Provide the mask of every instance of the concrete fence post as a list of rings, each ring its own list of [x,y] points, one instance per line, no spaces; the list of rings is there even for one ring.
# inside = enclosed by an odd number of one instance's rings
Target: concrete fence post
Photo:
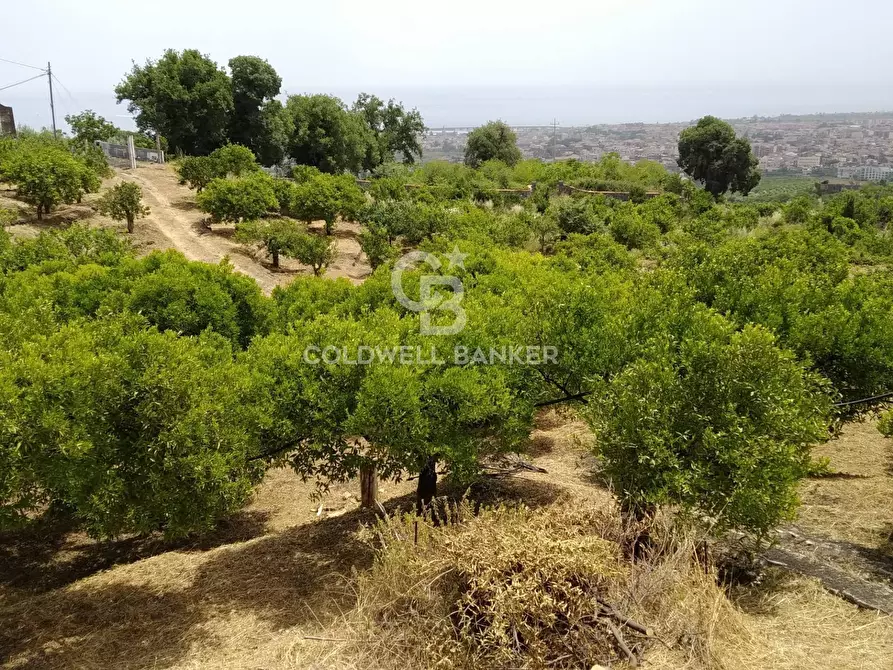
[[[133,137],[132,135],[129,135],[127,139],[127,148],[128,154],[130,161],[130,165],[131,169],[136,169],[136,155]]]

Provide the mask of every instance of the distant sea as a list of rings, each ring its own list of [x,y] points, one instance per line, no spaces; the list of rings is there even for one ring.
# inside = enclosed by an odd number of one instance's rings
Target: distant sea
[[[629,86],[582,84],[578,86],[482,87],[429,87],[369,86],[304,89],[297,85],[283,85],[284,93],[331,93],[350,103],[360,91],[367,91],[386,99],[392,97],[420,110],[429,128],[478,125],[492,119],[501,119],[513,125],[550,125],[554,119],[562,126],[581,126],[608,123],[631,123],[684,122],[709,114],[726,118],[790,114],[893,111],[893,81],[874,84],[804,84],[786,85],[746,84]],[[63,116],[90,108],[122,127],[134,127],[124,105],[117,105],[110,86],[110,92],[56,91],[57,121],[63,126]],[[48,95],[31,90],[19,92],[12,90],[0,93],[0,103],[13,106],[17,123],[40,127],[49,124]]]

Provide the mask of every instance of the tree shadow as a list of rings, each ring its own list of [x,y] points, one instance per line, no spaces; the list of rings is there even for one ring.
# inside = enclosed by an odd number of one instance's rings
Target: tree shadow
[[[0,627],[0,657],[20,668],[102,667],[117,668],[165,668],[176,664],[202,644],[210,644],[216,626],[226,625],[228,615],[249,613],[276,630],[297,627],[309,630],[324,628],[356,603],[350,580],[355,572],[370,568],[376,550],[361,538],[358,530],[377,521],[374,511],[358,508],[338,516],[325,518],[261,537],[264,515],[246,514],[202,539],[177,543],[135,538],[111,543],[92,543],[83,557],[62,561],[58,555],[67,551],[71,525],[47,523],[40,533],[12,551],[4,544],[3,582],[22,589],[29,587],[39,592],[3,604],[4,626]],[[466,489],[444,482],[442,498],[456,500],[467,494],[475,507],[518,500],[535,507],[552,503],[565,493],[556,485],[523,477],[484,480]],[[395,514],[413,509],[415,496],[410,494],[385,501],[386,512]],[[97,570],[155,555],[150,565],[95,574]],[[190,554],[215,547],[220,547],[206,556]],[[90,574],[94,576],[82,583],[71,583]]]
[[[196,202],[192,199],[185,198],[169,202],[170,206],[178,210],[186,212],[198,211],[198,206]]]
[[[33,669],[85,667],[123,668],[170,667],[185,655],[196,641],[208,635],[198,625],[202,620],[202,612],[194,607],[188,594],[176,591],[159,593],[150,587],[125,583],[113,583],[51,592],[34,599],[11,606],[4,614],[7,620],[0,630],[0,659],[14,662],[16,668]]]
[[[0,534],[0,584],[24,592],[40,593],[59,588],[117,565],[127,564],[171,551],[205,551],[222,545],[243,542],[264,534],[269,513],[254,511],[239,513],[221,522],[214,531],[204,535],[176,540],[167,540],[159,534],[128,537],[109,541],[98,541],[77,530],[72,520],[59,515],[48,515],[27,528]]]

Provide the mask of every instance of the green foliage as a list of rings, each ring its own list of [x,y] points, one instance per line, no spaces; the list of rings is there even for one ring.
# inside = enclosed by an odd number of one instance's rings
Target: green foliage
[[[281,103],[273,99],[280,93],[281,79],[275,70],[266,60],[253,56],[236,56],[229,61],[232,83],[233,112],[229,124],[229,141],[247,148],[266,166],[282,161],[286,130],[276,125],[282,113]]]
[[[629,249],[638,249],[647,250],[656,246],[661,236],[661,231],[658,225],[649,222],[639,215],[636,208],[630,206],[616,207],[610,218],[609,231],[616,241],[624,245]]]
[[[38,220],[60,203],[72,203],[78,201],[87,189],[98,188],[98,178],[82,163],[77,160],[61,145],[50,145],[46,146],[27,146],[15,151],[4,162],[3,173],[5,178],[16,186],[18,197],[36,207]]]
[[[210,58],[193,49],[180,52],[168,49],[158,61],[147,60],[145,65],[134,64],[132,70],[115,89],[118,102],[128,100],[128,111],[134,115],[138,128],[145,132],[159,133],[167,139],[172,150],[190,155],[206,155],[226,143],[228,136],[228,124],[233,111],[233,88],[229,76]]]
[[[881,433],[887,437],[893,437],[893,410],[888,410],[882,414],[878,426]]]
[[[744,138],[736,138],[734,130],[728,123],[711,116],[706,116],[698,121],[697,125],[682,131],[679,141],[679,167],[695,180],[703,182],[705,189],[716,198],[730,190],[746,195],[759,184],[761,174],[758,169],[758,161],[752,152],[750,142]]]
[[[112,123],[88,109],[78,115],[68,115],[64,118],[74,133],[74,141],[79,144],[94,145],[96,141],[108,141],[120,131]]]
[[[365,202],[365,196],[352,177],[345,175],[334,176],[326,174],[310,174],[303,181],[298,183],[290,199],[290,204],[287,214],[307,223],[323,219],[325,226],[325,231],[328,236],[333,232],[335,223],[339,217],[345,220],[356,218]]]
[[[373,170],[382,164],[393,161],[396,154],[400,155],[403,163],[412,164],[422,157],[421,137],[426,129],[420,113],[415,109],[408,112],[392,99],[386,103],[376,96],[361,92],[351,111],[362,115],[372,135],[372,141],[367,144],[366,155],[363,162],[363,169]]]
[[[825,435],[830,405],[817,380],[807,376],[791,355],[776,348],[771,334],[753,325],[737,332],[719,316],[694,310],[681,338],[655,342],[652,350],[614,377],[588,411],[598,437],[598,452],[626,511],[639,518],[647,517],[657,505],[671,505],[706,516],[715,532],[737,527],[763,536],[780,521],[793,518],[798,483],[807,473],[810,461],[809,446]]]
[[[210,334],[194,340],[142,329],[133,318],[115,321],[75,323],[25,346],[15,357],[0,353],[6,359],[0,367],[0,457],[5,475],[2,479],[2,521],[11,524],[51,501],[64,504],[92,535],[103,537],[162,529],[171,538],[210,527],[245,504],[263,469],[246,458],[259,451],[256,408],[250,403],[251,375],[247,368],[234,364],[227,342]]]
[[[550,205],[549,213],[555,219],[560,230],[565,234],[581,234],[586,235],[596,232],[605,230],[605,215],[607,211],[601,204],[592,199],[583,197],[575,198],[568,196],[556,198]]]
[[[729,239],[719,244],[693,244],[680,249],[671,259],[670,266],[681,272],[700,300],[722,313],[727,313],[741,326],[751,322],[761,324],[776,333],[780,341],[833,381],[838,391],[848,396],[859,397],[889,390],[893,383],[893,295],[890,291],[890,279],[882,274],[849,277],[849,251],[845,244],[820,229],[794,228],[763,231],[754,236]]]
[[[136,184],[132,182],[124,182],[109,189],[96,204],[98,211],[118,221],[126,221],[128,234],[133,232],[135,218],[148,216],[151,210],[142,204],[142,189]]]
[[[292,221],[285,219],[275,219],[264,221],[247,221],[238,226],[236,232],[236,239],[241,242],[251,244],[260,243],[271,256],[274,268],[280,267],[280,255],[297,258],[304,232],[302,227]]]
[[[479,167],[483,163],[494,159],[501,161],[507,165],[513,166],[521,160],[521,153],[517,146],[517,136],[503,121],[492,121],[475,129],[469,133],[466,144],[465,155],[465,164],[473,168]]]
[[[359,234],[359,243],[362,250],[365,254],[373,270],[395,258],[397,254],[397,250],[390,242],[387,231],[381,228],[375,227],[368,227]]]
[[[314,166],[323,172],[336,174],[346,171],[355,173],[362,169],[370,145],[374,140],[371,130],[367,126],[361,113],[349,111],[340,99],[325,95],[295,95],[289,97],[285,107],[292,129],[287,146],[288,153],[297,163]]]
[[[228,144],[213,151],[209,157],[212,163],[214,171],[216,177],[225,177],[229,176],[240,177],[260,170],[254,154],[248,147],[237,144]]]
[[[189,188],[193,189],[200,193],[213,180],[219,177],[215,163],[209,156],[189,156],[181,159],[177,168],[178,173],[181,184],[188,184]]]
[[[197,195],[197,202],[200,209],[211,215],[212,220],[233,222],[246,221],[262,217],[268,213],[280,210],[276,196],[272,178],[263,173],[255,173],[245,177],[232,179],[220,178],[211,181],[203,192]]]
[[[303,264],[310,266],[313,270],[315,276],[320,276],[329,265],[337,258],[337,246],[335,241],[328,238],[302,232],[297,238],[294,253],[295,257]]]

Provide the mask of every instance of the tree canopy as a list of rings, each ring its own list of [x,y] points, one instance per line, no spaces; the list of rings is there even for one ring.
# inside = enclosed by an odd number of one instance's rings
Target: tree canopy
[[[517,136],[508,125],[501,121],[492,121],[473,130],[468,135],[465,152],[465,164],[474,168],[479,167],[482,163],[492,160],[498,160],[512,167],[521,160],[521,153],[517,146]]]
[[[233,86],[229,76],[210,58],[193,49],[181,51],[167,50],[158,61],[149,60],[143,65],[134,64],[132,70],[115,89],[118,102],[128,100],[128,110],[135,115],[136,124],[141,130],[159,133],[166,137],[172,150],[194,155],[205,155],[226,143],[233,111]]]
[[[745,138],[738,138],[730,124],[715,117],[707,116],[699,120],[695,126],[681,131],[679,142],[679,167],[694,179],[703,183],[706,190],[716,197],[730,191],[746,195],[759,184],[761,175],[758,169],[759,161],[752,153],[750,142]]]

